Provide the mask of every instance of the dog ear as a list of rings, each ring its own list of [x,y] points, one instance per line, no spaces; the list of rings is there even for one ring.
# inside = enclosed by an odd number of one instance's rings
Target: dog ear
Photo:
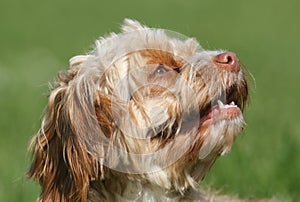
[[[82,69],[79,64],[87,58],[79,57],[71,63],[71,67],[66,74],[59,74],[57,87],[50,93],[46,113],[43,119],[41,128],[33,138],[30,147],[33,153],[33,162],[27,176],[35,179],[40,183],[42,188],[40,197],[40,201],[86,201],[87,194],[90,181],[100,179],[104,176],[103,166],[101,162],[101,157],[103,149],[101,139],[103,134],[99,125],[95,111],[94,100],[96,90],[97,80],[89,74],[96,76],[95,73],[89,72],[85,73],[83,72],[79,73]]]
[[[124,33],[129,32],[131,32],[139,30],[147,29],[149,28],[145,26],[138,22],[138,21],[126,18],[125,20],[124,18],[124,23],[121,28]]]

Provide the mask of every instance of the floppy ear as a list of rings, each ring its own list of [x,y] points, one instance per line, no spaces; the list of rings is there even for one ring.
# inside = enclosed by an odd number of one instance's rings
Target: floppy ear
[[[104,176],[101,160],[102,145],[99,136],[103,135],[96,116],[94,103],[97,81],[95,78],[89,78],[91,73],[79,73],[81,70],[80,65],[82,57],[74,60],[71,67],[66,74],[59,74],[58,79],[57,86],[51,93],[49,97],[46,113],[43,119],[41,128],[33,138],[30,146],[33,153],[33,161],[27,176],[34,178],[41,184],[42,189],[39,201],[86,201],[88,189],[90,181],[99,179]],[[94,77],[98,76],[93,74]]]
[[[145,26],[138,22],[138,21],[126,18],[124,19],[124,23],[121,28],[124,33],[129,32],[135,31],[138,30],[148,29],[149,28]]]

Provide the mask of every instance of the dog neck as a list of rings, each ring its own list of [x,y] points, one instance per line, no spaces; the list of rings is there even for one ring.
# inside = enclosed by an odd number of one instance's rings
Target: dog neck
[[[112,178],[108,180],[96,181],[91,182],[91,184],[88,195],[88,201],[179,201],[184,199],[188,200],[189,199],[202,199],[207,200],[204,194],[198,191],[192,189],[188,190],[184,193],[179,192],[174,190],[167,190],[158,186],[149,183],[138,181],[134,181],[126,179]]]

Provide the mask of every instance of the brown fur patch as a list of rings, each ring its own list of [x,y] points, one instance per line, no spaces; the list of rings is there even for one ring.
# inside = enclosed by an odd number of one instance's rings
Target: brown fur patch
[[[178,69],[183,66],[183,60],[178,57],[177,57],[173,54],[172,53],[160,50],[148,49],[149,50],[142,51],[141,54],[143,56],[147,58],[148,58],[147,64],[160,64],[165,65],[173,69]]]

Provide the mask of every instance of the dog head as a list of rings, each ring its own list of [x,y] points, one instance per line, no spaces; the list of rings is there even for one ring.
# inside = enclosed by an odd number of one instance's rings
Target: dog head
[[[34,160],[29,173],[31,177],[37,178],[42,187],[41,198],[61,200],[65,198],[77,200],[86,198],[89,185],[92,181],[105,180],[114,175],[120,175],[124,178],[152,184],[168,190],[176,190],[182,193],[189,187],[196,187],[198,181],[204,177],[218,156],[229,151],[237,135],[244,126],[242,111],[248,99],[248,89],[246,80],[235,54],[230,52],[203,50],[196,40],[165,30],[148,28],[133,20],[125,20],[121,34],[114,34],[96,41],[95,49],[88,55],[73,57],[70,61],[70,67],[67,73],[59,74],[56,86],[51,92],[46,113],[43,120],[41,128],[32,141]]]

